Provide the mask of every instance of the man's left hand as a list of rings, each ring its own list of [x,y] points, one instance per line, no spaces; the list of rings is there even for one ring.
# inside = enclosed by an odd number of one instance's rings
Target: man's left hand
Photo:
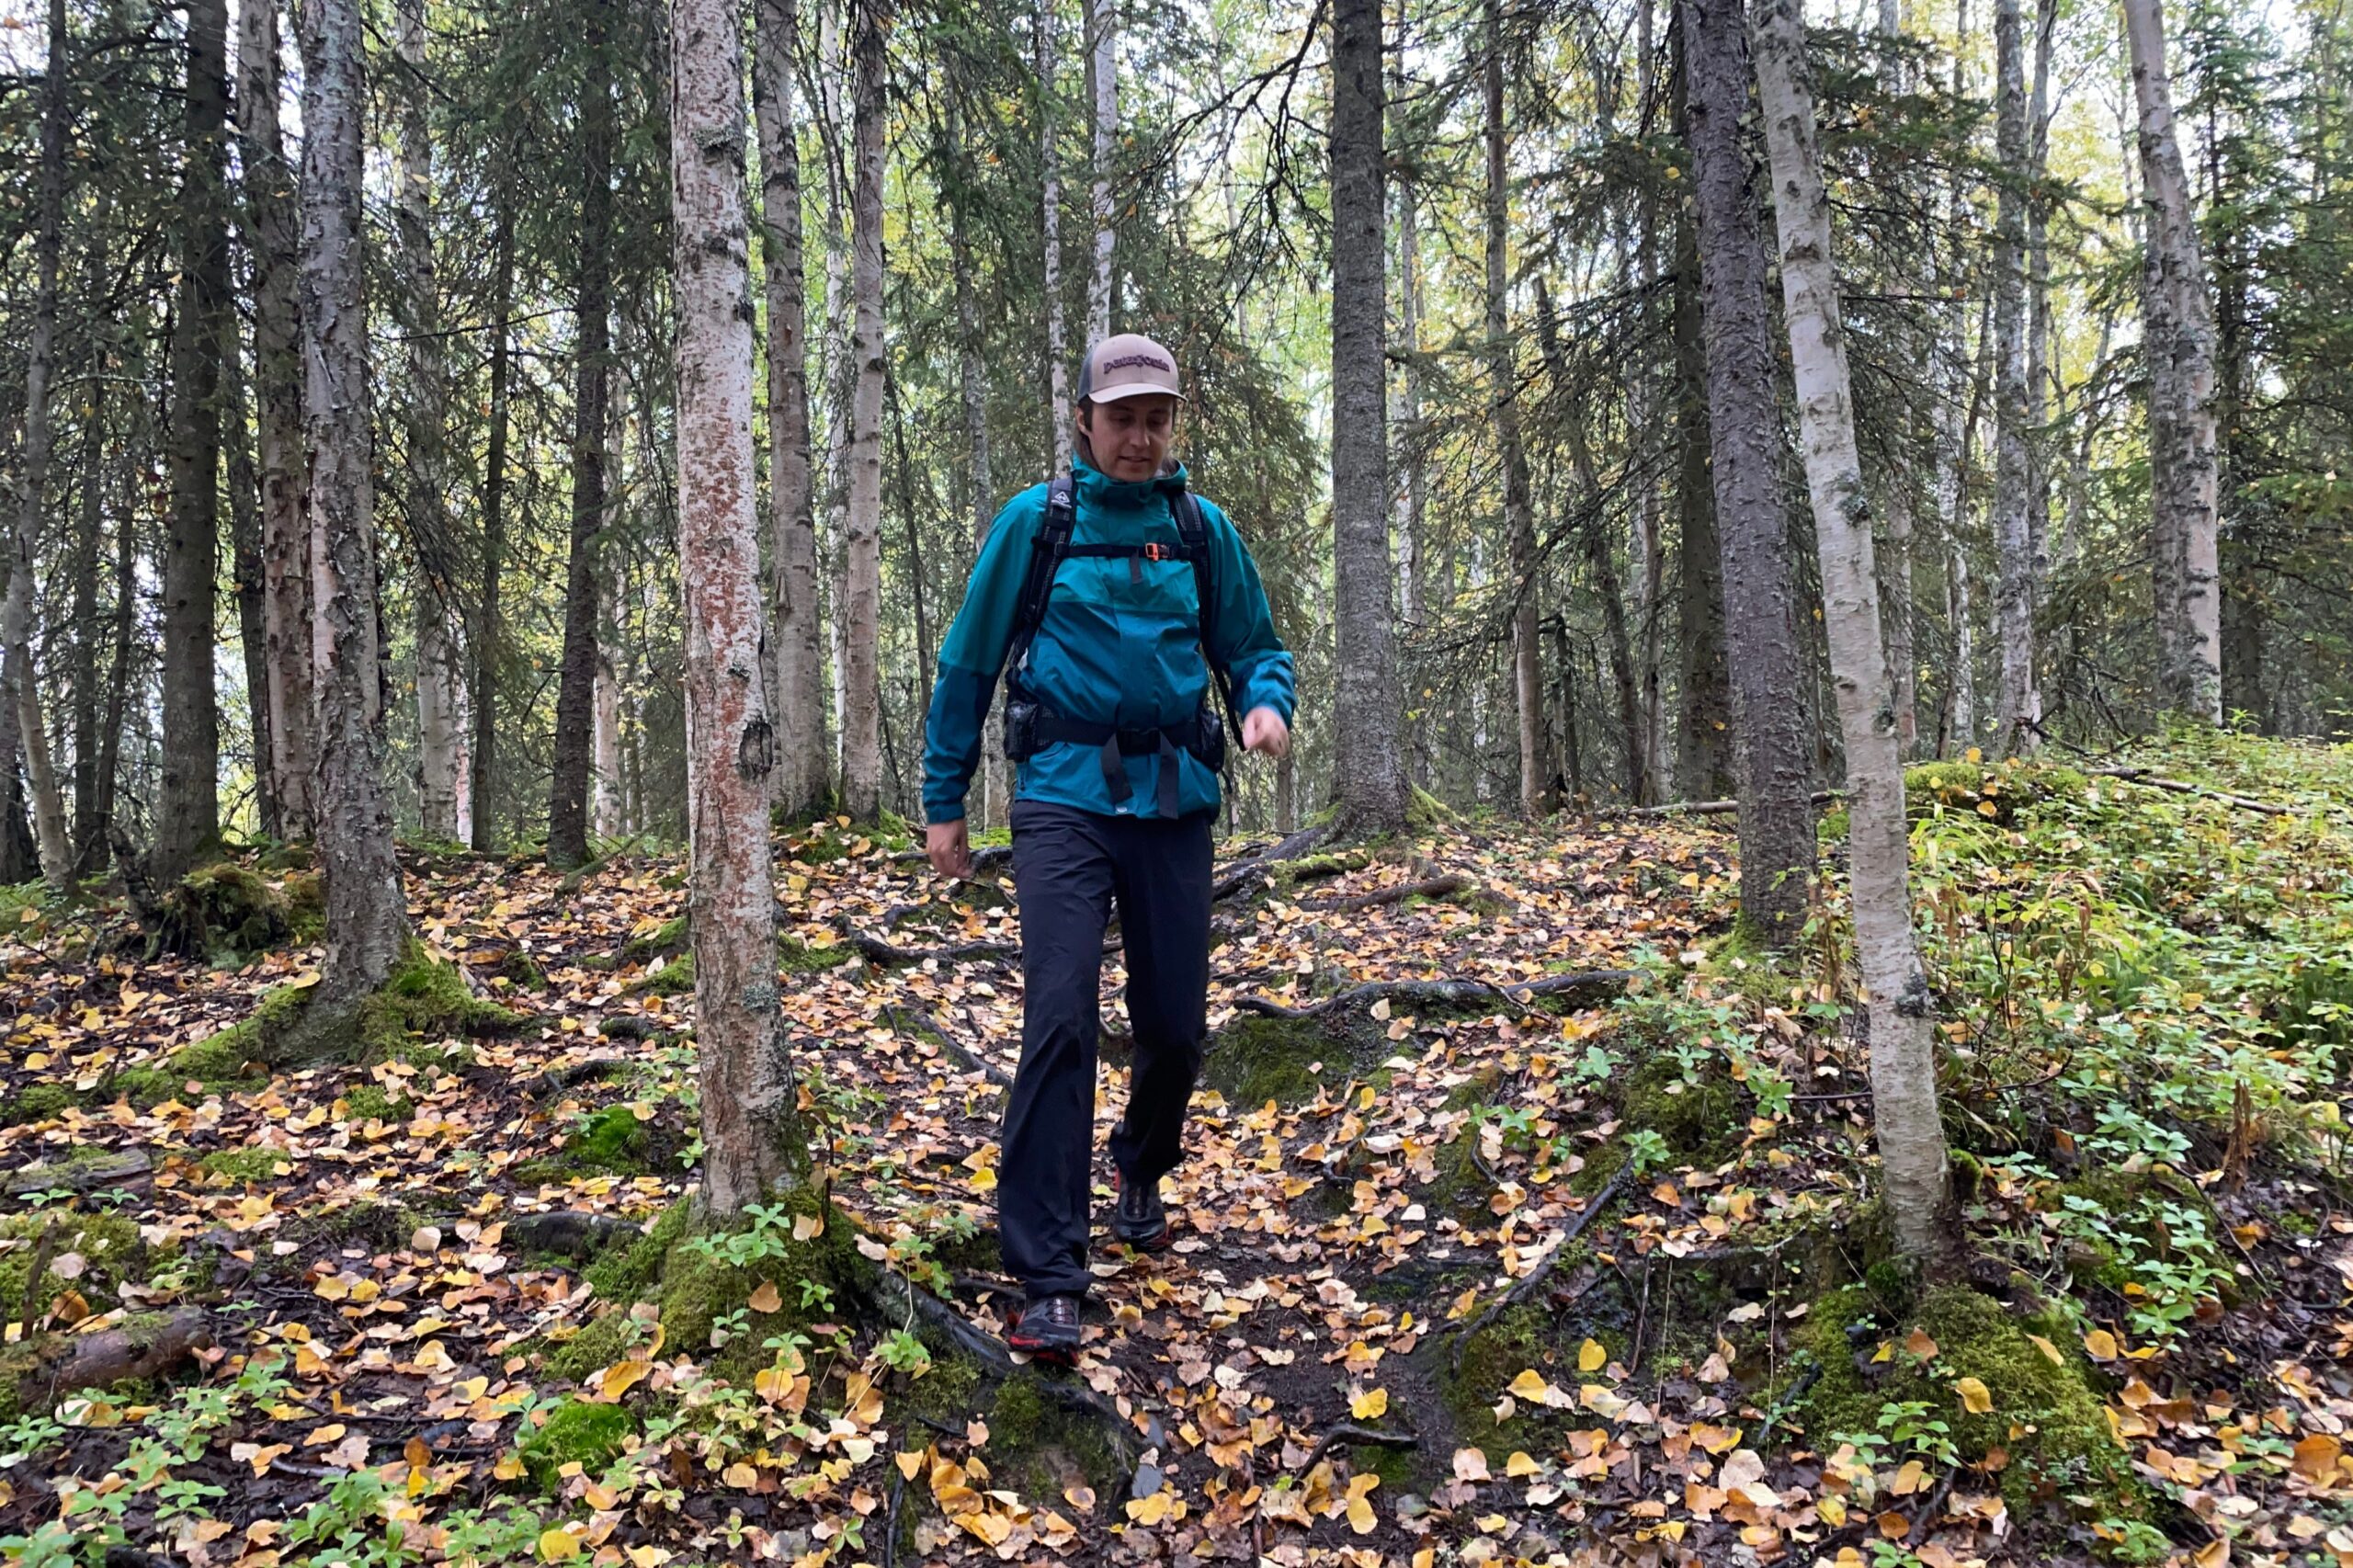
[[[1270,707],[1261,706],[1253,709],[1243,720],[1242,739],[1245,750],[1260,752],[1279,760],[1287,755],[1290,741],[1289,727],[1282,716]]]

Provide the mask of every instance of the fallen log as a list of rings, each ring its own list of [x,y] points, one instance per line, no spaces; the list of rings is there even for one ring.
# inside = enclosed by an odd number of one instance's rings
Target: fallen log
[[[527,1214],[507,1220],[503,1234],[506,1241],[526,1250],[578,1258],[589,1256],[618,1241],[633,1241],[642,1233],[641,1227],[622,1218],[597,1212],[565,1210]]]
[[[119,1327],[85,1335],[51,1335],[33,1343],[30,1363],[17,1379],[19,1402],[26,1409],[50,1410],[63,1395],[128,1381],[153,1378],[213,1342],[212,1320],[206,1311],[193,1307],[182,1307],[134,1318]]]
[[[1737,813],[1740,802],[1736,800],[1714,800],[1697,801],[1671,802],[1654,806],[1611,807],[1595,810],[1586,814],[1598,819],[1631,818],[1642,819]],[[1822,790],[1812,793],[1811,802],[1818,808],[1842,799],[1841,791]]]
[[[1353,913],[1402,903],[1415,897],[1441,900],[1450,899],[1465,893],[1476,894],[1483,891],[1469,878],[1457,873],[1448,873],[1408,884],[1403,884],[1317,905],[1318,909]]]
[[[1211,889],[1211,903],[1221,902],[1237,892],[1269,867],[1302,855],[1321,840],[1328,830],[1323,827],[1311,827],[1287,836],[1267,850],[1233,865],[1213,881]]]
[[[1527,983],[1502,983],[1472,979],[1399,980],[1365,983],[1304,1006],[1293,1006],[1267,997],[1250,995],[1234,997],[1235,1006],[1259,1015],[1295,1020],[1316,1018],[1337,1010],[1386,999],[1468,1006],[1495,998],[1524,1006],[1534,999],[1589,994],[1595,1002],[1615,998],[1637,977],[1637,971],[1608,970],[1559,974]]]
[[[2169,792],[2214,800],[2236,808],[2271,816],[2290,816],[2297,813],[2290,808],[2182,780],[2158,776],[2147,768],[2130,767],[2109,767],[2085,769],[2090,776],[2112,778]]]

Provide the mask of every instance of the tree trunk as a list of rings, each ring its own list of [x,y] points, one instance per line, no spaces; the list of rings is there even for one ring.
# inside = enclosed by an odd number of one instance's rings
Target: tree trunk
[[[686,615],[687,766],[701,1126],[705,1147],[701,1196],[710,1217],[722,1222],[806,1174],[809,1154],[798,1125],[794,1078],[779,1017],[775,952],[775,902],[767,775],[776,757],[759,647],[766,617],[757,582],[758,540],[751,425],[753,356],[745,217],[742,49],[737,9],[721,0],[676,0],[672,12],[671,160],[674,236],[681,573]]]
[[[313,680],[310,534],[303,496],[303,392],[296,291],[300,263],[293,170],[286,156],[279,127],[279,41],[276,0],[256,0],[239,8],[237,107],[243,206],[252,264],[255,413],[258,459],[264,628],[267,676],[266,690],[252,696],[267,709],[268,766],[283,838],[306,841],[315,833],[316,709]]]
[[[1117,0],[1085,0],[1086,56],[1093,138],[1091,213],[1093,226],[1092,262],[1087,301],[1088,348],[1109,335],[1113,305],[1114,216],[1111,180],[1116,157],[1117,119]]]
[[[880,650],[880,539],[881,520],[881,423],[885,369],[882,312],[883,273],[884,32],[888,0],[858,0],[852,43],[854,71],[851,294],[853,321],[849,506],[845,538],[844,805],[856,821],[873,822],[883,808]]]
[[[113,818],[119,793],[119,767],[129,706],[138,604],[138,543],[135,521],[139,510],[130,500],[141,493],[143,475],[127,462],[115,540],[113,622],[111,631],[111,656],[104,717],[98,728],[94,810],[77,849],[76,869],[85,875],[104,869],[111,859]],[[146,423],[143,418],[134,422],[135,430]],[[143,415],[143,400],[133,400]]]
[[[967,508],[975,555],[985,542],[997,509],[987,421],[987,376],[969,214],[979,173],[967,153],[959,84],[949,84],[942,159],[949,175],[949,246],[959,342],[959,375],[965,438]],[[1002,825],[1009,809],[1008,769],[1003,752],[1001,703],[987,723],[978,777],[979,789],[975,827]],[[918,673],[925,684],[924,710],[927,712],[932,657],[919,646]]]
[[[472,635],[472,844],[478,852],[497,847],[494,790],[497,741],[497,687],[504,637],[501,588],[506,530],[505,521],[511,370],[511,326],[515,263],[512,197],[503,181],[494,181],[493,261],[488,421],[482,494],[483,535],[478,611]]]
[[[239,334],[231,330],[222,365],[223,406],[228,424],[226,463],[231,521],[233,593],[237,613],[240,646],[244,670],[257,812],[262,832],[267,837],[284,838],[270,756],[268,687],[269,672],[258,470],[248,437],[246,393]]]
[[[2040,714],[2035,666],[2034,580],[2029,494],[2028,373],[2024,315],[2025,210],[2029,157],[2020,0],[1995,0],[1998,185],[1996,231],[1992,260],[1995,403],[1995,471],[1992,510],[1998,575],[1995,620],[1999,655],[1995,754],[2002,756],[2029,755],[2039,747]]]
[[[1419,358],[1423,306],[1417,193],[1410,178],[1399,178],[1397,256],[1399,313],[1397,354],[1402,365],[1389,417],[1402,472],[1394,483],[1392,523],[1398,566],[1397,627],[1408,637],[1419,631],[1428,611],[1430,563],[1426,537],[1427,488],[1422,442],[1422,366]],[[1433,727],[1424,701],[1408,696],[1404,700],[1406,741],[1411,755],[1410,781],[1434,785],[1430,743]],[[1403,647],[1394,653],[1400,667],[1401,694],[1409,691],[1413,679]]]
[[[2039,614],[2051,574],[2050,398],[2059,386],[2052,369],[2052,356],[2056,350],[2051,309],[2051,261],[2048,229],[2051,203],[2047,190],[2051,111],[2050,81],[2058,16],[2056,0],[2036,0],[2036,37],[2029,108],[2029,136],[2026,213],[2027,243],[2027,403],[2029,556],[2034,599]]]
[[[597,543],[607,507],[606,445],[610,347],[613,141],[612,70],[606,31],[609,0],[591,0],[583,14],[591,64],[581,112],[581,199],[575,314],[578,333],[569,550],[549,811],[548,856],[552,866],[576,867],[588,859],[587,812],[593,746],[597,607]]]
[[[103,335],[94,333],[88,402],[79,468],[71,637],[74,836],[71,859],[77,872],[89,869],[92,835],[97,824],[97,773],[99,693],[97,653],[101,640],[97,588],[101,560],[107,449],[105,444],[108,355]],[[102,276],[105,253],[103,239],[93,238],[85,266],[85,278]],[[107,202],[97,204],[97,233],[103,235]],[[90,288],[85,297],[95,300],[99,290]]]
[[[305,327],[305,435],[309,456],[308,509],[313,532],[314,680],[319,704],[318,841],[325,887],[325,957],[310,1011],[331,1017],[347,1012],[385,983],[409,933],[385,783],[384,707],[381,681],[371,449],[372,403],[361,225],[367,90],[358,0],[307,0],[303,9],[302,320]]]
[[[2153,574],[2161,696],[2173,710],[2212,724],[2222,720],[2213,317],[2183,159],[2177,140],[2166,61],[2162,0],[2122,0],[2138,113],[2138,134],[2146,226],[2142,298],[2150,387]]]
[[[1051,402],[1050,441],[1056,475],[1068,471],[1072,463],[1073,420],[1062,274],[1061,218],[1061,179],[1057,143],[1058,120],[1054,92],[1056,59],[1056,0],[1034,0],[1034,53],[1041,167],[1043,288],[1046,314],[1046,357]]]
[[[1904,778],[1881,629],[1869,503],[1857,449],[1845,334],[1832,258],[1829,207],[1821,175],[1801,0],[1759,0],[1755,55],[1772,173],[1782,282],[1808,483],[1819,549],[1824,624],[1847,761],[1850,892],[1856,946],[1869,1007],[1873,1116],[1893,1229],[1901,1252],[1925,1263],[1950,1250],[1946,1147],[1938,1101],[1931,1001],[1912,926]]]
[[[801,176],[793,74],[800,28],[797,0],[759,0],[755,39],[754,102],[761,150],[764,283],[767,310],[767,360],[770,447],[770,523],[778,683],[773,703],[779,754],[774,803],[790,819],[811,814],[823,801],[829,775],[824,747],[822,632],[807,384],[806,295]]]
[[[1815,854],[1806,673],[1796,622],[1796,594],[1787,528],[1778,492],[1779,410],[1765,301],[1766,262],[1742,126],[1749,98],[1748,53],[1741,0],[1680,0],[1688,64],[1713,485],[1720,534],[1733,693],[1743,773],[1739,818],[1742,918],[1768,948],[1794,939],[1805,917]]]
[[[394,222],[408,386],[404,407],[407,458],[404,513],[411,553],[418,739],[420,829],[425,839],[462,843],[460,821],[462,738],[460,722],[458,652],[449,632],[443,586],[433,569],[449,536],[446,390],[431,218],[433,175],[424,0],[397,0],[395,41],[401,109],[394,180]]]
[[[1677,479],[1678,682],[1677,791],[1685,800],[1722,799],[1733,791],[1732,706],[1724,644],[1724,597],[1710,459],[1708,390],[1700,304],[1700,260],[1692,205],[1687,198],[1677,203],[1674,230],[1673,324],[1678,475]],[[1687,148],[1690,145],[1688,43],[1679,25],[1672,33],[1674,113],[1679,138]]]
[[[600,640],[595,699],[594,767],[592,795],[592,830],[599,838],[616,838],[625,831],[621,790],[620,705],[618,676],[610,654],[609,644]]]
[[[1502,499],[1512,589],[1511,650],[1519,748],[1519,810],[1529,819],[1540,818],[1554,808],[1540,637],[1540,571],[1529,468],[1522,433],[1516,359],[1508,316],[1509,199],[1504,91],[1503,33],[1500,0],[1483,0],[1484,137],[1485,346],[1493,410],[1503,473]]]
[[[1333,97],[1329,158],[1334,239],[1332,313],[1334,575],[1336,668],[1334,719],[1338,818],[1346,832],[1368,834],[1400,831],[1405,826],[1409,792],[1402,752],[1403,701],[1398,681],[1390,556],[1386,415],[1385,165],[1381,0],[1335,0],[1332,24]]]
[[[151,872],[160,880],[175,879],[218,846],[218,710],[213,672],[221,433],[219,367],[228,343],[229,302],[223,169],[227,100],[225,0],[190,0],[188,9],[183,167],[176,204],[178,280],[171,360],[172,410],[166,451],[170,476],[169,520],[162,565],[164,665],[162,773],[156,808],[157,837]]]
[[[67,95],[73,57],[63,0],[49,0],[47,54],[40,96],[40,161],[34,250],[36,285],[32,328],[27,347],[23,453],[17,513],[9,541],[6,586],[0,597],[0,769],[13,785],[20,748],[32,803],[40,872],[53,887],[62,889],[70,878],[72,858],[62,795],[51,756],[32,658],[31,631],[37,549],[45,504],[51,437],[49,398],[56,322],[70,109]],[[25,867],[7,869],[19,881]]]

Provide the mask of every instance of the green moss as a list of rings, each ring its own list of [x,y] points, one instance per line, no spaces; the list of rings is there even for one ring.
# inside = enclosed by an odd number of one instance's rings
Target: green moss
[[[61,1211],[12,1216],[0,1221],[0,1240],[9,1244],[0,1254],[0,1312],[9,1323],[21,1319],[29,1283],[37,1314],[42,1313],[69,1286],[97,1308],[112,1307],[121,1284],[143,1279],[145,1253],[137,1223],[125,1216]],[[38,1282],[30,1279],[31,1263],[41,1234],[53,1221],[56,1227],[48,1266]],[[54,1270],[55,1259],[68,1254],[77,1255],[87,1267],[72,1282],[61,1278]]]
[[[1823,1369],[1797,1409],[1809,1445],[1828,1453],[1844,1432],[1879,1432],[1881,1414],[1891,1404],[1920,1401],[1949,1426],[1962,1461],[1974,1463],[1997,1448],[2010,1455],[1997,1479],[2015,1516],[2020,1517],[2055,1494],[2096,1517],[2139,1518],[2147,1514],[2148,1495],[2113,1437],[2083,1361],[2068,1349],[2075,1338],[2059,1322],[2024,1315],[1965,1286],[1932,1287],[1908,1308],[1881,1301],[1866,1287],[1848,1287],[1820,1298],[1793,1335],[1793,1343]],[[1954,1389],[1963,1377],[1982,1381],[1991,1398],[1990,1414],[1971,1415]],[[1915,1326],[1936,1342],[1937,1355],[1925,1364],[1903,1347]],[[2056,1363],[2028,1336],[2038,1335],[2060,1349]],[[1885,1361],[1873,1359],[1882,1341],[1893,1346]]]
[[[315,870],[295,870],[286,875],[281,885],[290,934],[298,942],[316,941],[324,932],[324,896],[323,873]]]
[[[683,951],[687,948],[690,934],[690,923],[688,915],[682,914],[664,923],[653,931],[632,937],[622,946],[621,956],[625,960],[641,963]]]
[[[926,1343],[932,1355],[931,1366],[918,1377],[897,1379],[886,1397],[901,1413],[961,1428],[971,1416],[981,1412],[983,1374],[979,1363],[926,1336]]]
[[[590,1321],[570,1338],[550,1346],[544,1362],[550,1373],[574,1383],[621,1359],[631,1341],[631,1322],[623,1312],[616,1311]]]
[[[1680,1063],[1666,1055],[1654,1055],[1645,1060],[1627,1082],[1620,1096],[1620,1119],[1631,1128],[1657,1131],[1677,1160],[1697,1165],[1718,1164],[1736,1149],[1745,1130],[1746,1110],[1742,1093],[1718,1061],[1711,1058],[1699,1069],[1696,1082],[1687,1078]]]
[[[550,983],[544,968],[527,952],[518,949],[509,955],[498,967],[498,975],[518,989],[538,992],[548,990]]]
[[[1411,1489],[1419,1479],[1420,1467],[1413,1450],[1367,1444],[1350,1446],[1348,1450],[1352,1472],[1358,1475],[1374,1474],[1381,1478],[1381,1496],[1392,1499],[1399,1492]]]
[[[695,962],[693,954],[689,953],[665,963],[648,974],[641,983],[642,989],[656,995],[670,995],[691,993],[695,985]]]
[[[779,966],[785,971],[800,973],[819,973],[852,961],[858,957],[858,949],[846,942],[824,948],[813,948],[790,936],[782,936],[779,943]]]
[[[649,1139],[645,1128],[628,1105],[614,1105],[597,1112],[567,1138],[563,1150],[567,1162],[580,1168],[623,1174],[643,1170]]]
[[[683,1200],[663,1213],[648,1230],[627,1247],[608,1249],[589,1264],[584,1274],[600,1300],[625,1304],[643,1298],[661,1275],[665,1257],[690,1228],[691,1204]]]
[[[1304,856],[1277,867],[1278,880],[1289,885],[1339,876],[1361,869],[1370,864],[1370,857],[1360,849]]]
[[[207,1174],[238,1184],[252,1184],[265,1181],[276,1174],[278,1165],[289,1163],[283,1151],[263,1147],[244,1147],[217,1151],[204,1156],[197,1162],[198,1168]]]
[[[1565,1416],[1574,1413],[1552,1411],[1520,1401],[1510,1418],[1499,1422],[1493,1412],[1507,1387],[1526,1369],[1545,1372],[1547,1358],[1553,1354],[1548,1316],[1534,1305],[1515,1307],[1470,1337],[1462,1347],[1459,1371],[1449,1369],[1442,1376],[1440,1396],[1454,1419],[1461,1445],[1481,1448],[1496,1468],[1515,1449],[1539,1453],[1566,1427]]]
[[[874,1266],[856,1250],[851,1223],[814,1191],[801,1190],[779,1196],[779,1221],[764,1233],[767,1251],[753,1263],[734,1264],[698,1244],[695,1235],[681,1235],[665,1253],[655,1299],[668,1346],[693,1356],[705,1352],[714,1323],[747,1306],[754,1292],[764,1283],[775,1284],[782,1301],[775,1312],[749,1312],[740,1331],[711,1363],[712,1373],[729,1381],[745,1381],[769,1358],[761,1342],[779,1332],[806,1328],[870,1295]],[[820,1214],[826,1221],[821,1233],[801,1242],[791,1239],[794,1219]],[[803,1286],[819,1288],[813,1297]]]
[[[1904,780],[1907,812],[1915,817],[1957,812],[1972,813],[2006,826],[2012,823],[2019,811],[2046,799],[2081,796],[2090,782],[2079,770],[2050,764],[2013,762],[2000,765],[1951,761],[1918,765],[1905,770]]]
[[[214,1040],[234,1043],[246,1058],[275,1065],[334,1059],[359,1062],[402,1060],[422,1066],[449,1066],[453,1054],[441,1044],[454,1036],[494,1034],[511,1029],[522,1021],[510,1010],[474,996],[453,966],[435,960],[413,939],[382,989],[334,1017],[321,1016],[313,1006],[315,989],[281,988],[271,993],[253,1017]]]
[[[406,1121],[414,1112],[414,1103],[404,1097],[396,1097],[381,1085],[371,1082],[354,1085],[341,1096],[348,1119],[386,1122]]]
[[[15,1126],[54,1119],[78,1102],[76,1096],[63,1085],[36,1084],[28,1085],[0,1107],[0,1125]]]
[[[230,861],[193,869],[165,894],[157,939],[160,949],[185,956],[233,961],[283,942],[290,933],[286,903],[260,873]]]
[[[520,1458],[540,1489],[551,1494],[559,1488],[564,1465],[577,1461],[585,1474],[596,1477],[623,1453],[637,1429],[635,1415],[620,1405],[567,1400],[551,1410],[544,1424],[521,1445]]]
[[[1101,1496],[1115,1497],[1125,1471],[1101,1426],[1066,1411],[1047,1391],[1037,1369],[1024,1368],[1003,1381],[984,1415],[991,1432],[987,1456],[997,1479],[1030,1497],[1055,1498],[1078,1474]]]
[[[1271,1099],[1281,1104],[1296,1104],[1315,1096],[1326,1073],[1345,1072],[1352,1060],[1348,1043],[1329,1034],[1317,1021],[1288,1019],[1239,1014],[1218,1032],[1205,1059],[1203,1077],[1236,1107],[1256,1108]]]

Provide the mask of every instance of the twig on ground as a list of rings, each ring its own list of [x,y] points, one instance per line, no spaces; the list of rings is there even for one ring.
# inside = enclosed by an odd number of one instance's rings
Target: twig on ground
[[[1572,1221],[1537,1266],[1460,1331],[1450,1360],[1451,1370],[1459,1375],[1466,1347],[1474,1335],[1513,1306],[1532,1294],[1548,1277],[1566,1249],[1601,1211],[1610,1205],[1631,1181],[1631,1167],[1623,1165]]]
[[[1643,819],[1736,813],[1739,808],[1738,800],[1715,800],[1697,801],[1673,802],[1654,806],[1616,807],[1597,810],[1587,814],[1598,819],[1626,818]],[[1810,800],[1814,806],[1823,806],[1843,797],[1840,791],[1824,790],[1813,792]]]
[[[1241,891],[1255,876],[1274,865],[1303,854],[1323,837],[1327,829],[1320,827],[1311,827],[1284,838],[1269,849],[1233,865],[1212,883],[1211,902],[1220,902]]]
[[[1441,900],[1483,891],[1470,879],[1458,873],[1447,873],[1413,883],[1398,885],[1360,895],[1332,901],[1315,907],[1338,912],[1358,912],[1401,903],[1415,897]]]
[[[1303,1006],[1293,1006],[1264,996],[1236,996],[1234,1006],[1267,1016],[1293,1019],[1315,1018],[1339,1009],[1385,999],[1468,1004],[1496,998],[1523,1005],[1533,999],[1590,991],[1596,1002],[1617,996],[1637,975],[1628,969],[1562,973],[1533,982],[1501,983],[1474,979],[1399,980],[1365,983]]]
[[[905,1488],[906,1477],[903,1472],[895,1476],[887,1506],[884,1536],[885,1547],[883,1568],[894,1568],[898,1540],[897,1523]]]
[[[2291,808],[2253,799],[2182,780],[2157,776],[2146,768],[2131,767],[2092,767],[2085,771],[2095,777],[2108,778],[2180,794],[2212,799],[2237,808],[2272,816],[2288,816],[2296,814]]]
[[[918,965],[929,959],[949,963],[1019,957],[1019,944],[990,941],[963,942],[926,949],[905,948],[858,928],[846,917],[835,923],[840,930],[870,962],[885,965]]]
[[[1311,1473],[1325,1453],[1336,1445],[1344,1442],[1407,1450],[1418,1449],[1422,1444],[1419,1437],[1411,1434],[1392,1433],[1356,1425],[1344,1424],[1329,1429],[1316,1443],[1301,1470],[1302,1474]]]

